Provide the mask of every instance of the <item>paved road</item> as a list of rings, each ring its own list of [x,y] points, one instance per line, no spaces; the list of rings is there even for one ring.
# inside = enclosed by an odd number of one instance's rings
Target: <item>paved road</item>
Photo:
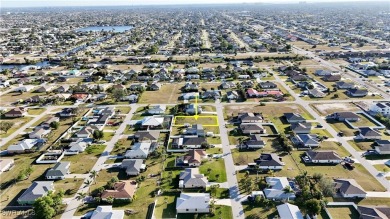
[[[227,180],[229,187],[230,196],[231,204],[232,208],[233,218],[238,218],[243,219],[245,218],[243,208],[241,202],[241,196],[240,196],[238,184],[236,176],[235,167],[229,144],[227,129],[225,128],[225,124],[223,114],[223,104],[216,104],[216,108],[220,127],[221,140],[223,147],[223,153],[227,156],[224,156],[225,167],[227,176]]]
[[[388,197],[390,197],[390,184],[388,180],[382,176],[378,170],[377,170],[352,147],[343,137],[339,137],[336,131],[315,111],[310,107],[308,102],[301,99],[289,86],[284,83],[280,83],[285,89],[289,91],[291,95],[295,97],[296,101],[295,102],[300,105],[304,108],[315,118],[316,118],[319,123],[335,138],[337,142],[340,142],[345,149],[361,164],[365,167],[370,174],[379,181],[382,186],[387,190]],[[276,73],[274,73],[274,77],[281,82],[281,80]]]
[[[104,166],[105,161],[109,158],[109,154],[113,149],[115,145],[116,142],[120,139],[121,135],[125,130],[126,126],[126,122],[123,122],[117,130],[115,134],[112,138],[107,144],[106,148],[93,167],[91,171],[95,170],[95,171],[99,172]],[[75,199],[76,195],[81,192],[84,193],[88,193],[89,189],[89,186],[85,186],[84,183],[79,189],[74,197],[67,207],[61,218],[62,219],[70,219],[75,213],[78,207],[82,204],[82,203],[81,199],[80,201]],[[135,112],[137,108],[138,107],[132,107],[130,112],[126,115],[126,117],[124,121],[129,121]],[[94,180],[88,176],[83,182],[92,181]]]

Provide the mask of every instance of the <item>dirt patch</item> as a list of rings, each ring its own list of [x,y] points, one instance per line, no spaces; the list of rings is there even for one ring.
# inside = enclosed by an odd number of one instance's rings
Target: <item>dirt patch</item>
[[[326,104],[313,104],[312,106],[322,115],[328,115],[337,112],[345,112],[350,111],[348,112],[354,111],[358,111],[361,109],[359,108],[353,104],[349,103],[328,103]]]

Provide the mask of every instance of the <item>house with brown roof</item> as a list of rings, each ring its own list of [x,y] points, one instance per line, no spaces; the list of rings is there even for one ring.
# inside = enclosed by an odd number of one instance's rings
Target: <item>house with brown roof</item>
[[[8,118],[16,118],[25,116],[27,113],[27,109],[22,107],[18,107],[14,108],[4,114],[5,117]]]
[[[187,155],[177,157],[176,160],[176,166],[181,166],[196,167],[200,166],[203,159],[207,157],[207,155],[204,150],[198,149],[194,149],[196,150],[189,150]]]
[[[128,180],[124,181],[120,181],[115,183],[113,187],[113,189],[108,189],[102,192],[101,199],[103,200],[107,200],[107,198],[111,197],[114,199],[118,199],[131,200],[133,197],[136,191],[138,185],[135,180]]]

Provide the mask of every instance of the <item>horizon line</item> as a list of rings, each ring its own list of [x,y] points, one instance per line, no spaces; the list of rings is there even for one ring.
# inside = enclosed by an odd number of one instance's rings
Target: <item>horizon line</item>
[[[178,4],[172,3],[174,4],[138,4],[126,4],[108,5],[110,4],[104,5],[59,5],[45,6],[41,5],[33,6],[35,5],[29,6],[3,6],[2,9],[11,8],[44,8],[77,7],[121,7],[126,6],[130,7],[137,6],[187,6],[218,5],[258,5],[262,4],[267,5],[288,5],[311,4],[322,4],[326,3],[331,4],[354,3],[389,3],[389,0],[378,0],[374,1],[366,0],[352,0],[354,1],[343,0],[341,1],[335,0],[316,2],[302,0],[302,1],[298,0],[293,2],[260,2],[262,1],[256,2],[240,2],[218,3],[186,3]]]

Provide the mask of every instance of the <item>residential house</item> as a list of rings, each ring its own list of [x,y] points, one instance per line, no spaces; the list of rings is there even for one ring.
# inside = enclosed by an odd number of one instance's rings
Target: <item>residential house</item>
[[[76,131],[76,136],[79,138],[91,138],[93,134],[94,131],[96,130],[100,130],[97,126],[91,125],[87,125],[89,126],[85,126],[82,128],[77,132]]]
[[[318,137],[318,135],[314,134],[298,134],[294,136],[295,141],[292,141],[298,146],[310,148],[313,147],[318,147],[320,143]]]
[[[205,132],[202,125],[200,124],[193,124],[192,127],[187,128],[184,132],[183,134],[188,135],[195,135],[199,137],[203,137],[205,136]]]
[[[260,93],[256,90],[252,88],[249,88],[247,91],[247,93],[248,97],[253,98],[261,96],[260,95]]]
[[[35,92],[40,93],[45,93],[50,92],[54,90],[54,86],[50,85],[44,85],[39,88],[35,90]]]
[[[226,94],[226,96],[229,101],[233,100],[237,100],[239,97],[239,95],[237,91],[227,91]]]
[[[209,206],[210,200],[210,194],[208,193],[186,193],[182,192],[178,198],[176,200],[176,209],[177,213],[209,213],[210,211],[210,204]]]
[[[334,74],[330,75],[327,75],[322,78],[323,80],[329,82],[333,82],[340,81],[341,79],[341,75],[339,74]]]
[[[385,116],[389,116],[390,114],[390,102],[374,102],[370,107],[370,112],[372,112],[374,114],[380,113]]]
[[[31,85],[23,85],[25,86],[20,86],[14,89],[13,92],[28,92],[35,88],[35,86]]]
[[[390,154],[390,140],[376,140],[375,143],[374,149],[375,147],[375,150],[379,153],[377,154],[385,155]]]
[[[293,123],[302,123],[307,121],[299,114],[297,113],[284,113],[284,116],[288,123],[292,124]]]
[[[101,197],[102,200],[106,200],[110,197],[114,199],[127,200],[133,200],[133,197],[136,191],[138,185],[136,181],[134,180],[123,180],[125,181],[121,181],[114,183],[113,188],[114,189],[107,189],[102,192]]]
[[[163,123],[164,121],[164,117],[158,116],[148,116],[146,117],[145,117],[140,121],[142,128],[146,129],[161,128],[162,128]]]
[[[172,142],[172,148],[193,148],[191,149],[197,148],[201,148],[202,143],[203,143],[207,142],[205,137],[190,136],[186,137],[174,138]]]
[[[43,141],[38,139],[25,139],[15,144],[11,145],[7,148],[7,152],[10,154],[17,153],[23,153],[31,151],[34,146],[37,146],[43,143]]]
[[[284,204],[282,204],[277,206],[276,205],[279,216],[280,219],[304,219],[303,215],[299,209],[298,206],[292,204],[286,203]]]
[[[183,88],[184,91],[189,92],[198,92],[198,84],[194,83],[186,83],[184,87]]]
[[[253,81],[247,80],[248,81],[244,81],[240,83],[241,87],[244,88],[253,88],[254,86],[254,82]]]
[[[14,159],[1,158],[0,161],[0,174],[9,170],[14,166]]]
[[[46,99],[45,98],[39,95],[34,95],[34,96],[27,98],[24,100],[24,103],[37,103],[42,102]]]
[[[277,85],[276,84],[272,82],[267,81],[265,82],[260,82],[259,84],[260,88],[265,89],[272,89],[277,88]]]
[[[57,93],[65,93],[69,91],[70,86],[66,84],[64,84],[55,89],[53,91]]]
[[[86,142],[82,141],[78,141],[74,142],[71,142],[69,145],[69,149],[66,151],[70,152],[74,152],[79,153],[84,152],[88,145]]]
[[[152,91],[155,91],[160,90],[160,89],[162,85],[159,83],[151,83],[153,84],[149,85],[148,89]]]
[[[54,167],[50,169],[46,172],[45,177],[47,179],[51,179],[55,180],[60,179],[65,179],[66,175],[70,173],[69,170],[70,166],[70,162],[57,162]]]
[[[130,94],[132,95],[128,95],[121,97],[121,99],[119,100],[124,101],[129,101],[130,103],[134,103],[138,102],[138,100],[139,96],[136,94]]]
[[[50,128],[50,125],[54,122],[59,122],[60,120],[59,118],[54,116],[49,116],[51,117],[48,117],[45,121],[40,124],[40,126],[46,128]]]
[[[202,112],[202,110],[201,106],[193,104],[189,104],[185,106],[185,113],[192,115],[199,114],[203,113]]]
[[[185,93],[181,94],[181,97],[180,95],[179,99],[186,100],[196,99],[196,97],[199,97],[199,93],[195,92],[190,92],[192,93]]]
[[[328,70],[316,70],[314,74],[318,76],[321,76],[332,75],[332,72]]]
[[[296,134],[306,134],[310,133],[312,127],[311,123],[304,122],[302,123],[292,123],[290,127],[291,131]]]
[[[221,94],[219,90],[209,90],[207,91],[206,91],[201,94],[201,98],[204,99],[219,99],[221,98]]]
[[[54,181],[34,181],[30,187],[26,190],[23,193],[17,200],[18,204],[21,205],[32,205],[35,201],[38,198],[43,197],[47,195],[49,191],[53,191],[54,189]]]
[[[156,142],[152,143],[142,142],[137,142],[132,146],[131,150],[127,150],[124,156],[126,157],[124,158],[141,159],[145,159],[148,157],[149,153],[153,151],[157,146],[157,144]]]
[[[263,148],[265,147],[265,143],[262,139],[260,134],[251,134],[249,140],[245,141],[243,144],[246,148],[255,149]]]
[[[361,127],[363,128],[359,128],[359,134],[355,137],[358,139],[376,140],[382,139],[381,138],[381,133],[378,131],[369,127]]]
[[[206,178],[204,175],[199,173],[199,168],[186,168],[184,171],[180,172],[179,179],[179,188],[206,188],[206,187],[208,184],[207,176]]]
[[[158,139],[160,134],[160,131],[156,130],[150,130],[146,131],[138,131],[135,133],[134,133],[133,137],[136,142],[147,142],[151,143],[153,142],[157,142]]]
[[[354,97],[363,97],[367,95],[368,93],[368,91],[366,90],[355,88],[347,90],[347,95]]]
[[[22,107],[16,107],[5,113],[4,112],[4,117],[7,118],[16,118],[25,116],[27,113],[27,109]]]
[[[267,199],[276,200],[287,200],[285,199],[293,200],[295,199],[295,195],[293,192],[289,193],[287,193],[283,190],[287,187],[290,186],[287,177],[266,177],[266,183],[270,186],[262,191]]]
[[[258,165],[259,169],[264,170],[281,170],[285,164],[282,160],[277,154],[273,153],[262,153],[259,158],[254,160],[257,165]]]
[[[144,160],[140,159],[124,159],[121,164],[121,168],[125,169],[126,174],[129,176],[134,176],[139,175],[142,171],[146,169],[146,165],[144,164]]]
[[[238,114],[237,118],[240,123],[259,123],[263,122],[263,119],[262,114],[258,113],[238,113]]]
[[[357,209],[360,215],[360,219],[390,219],[390,207],[383,205],[379,206],[358,206],[358,209]]]
[[[334,180],[335,184],[335,188],[337,192],[338,193],[344,198],[365,198],[367,194],[363,188],[353,179],[336,179]]]
[[[336,112],[327,116],[327,119],[333,119],[339,121],[346,121],[355,122],[360,120],[360,116],[353,112]]]
[[[41,139],[48,135],[51,131],[51,129],[49,128],[39,126],[37,127],[30,133],[29,134],[29,138],[32,139]]]
[[[311,97],[318,98],[322,98],[326,96],[326,93],[325,93],[318,88],[316,87],[312,89],[308,89],[308,92]]]
[[[207,156],[207,155],[204,150],[198,149],[193,149],[188,151],[187,155],[177,157],[176,160],[175,165],[178,166],[199,167],[201,164],[202,160],[206,158]]]
[[[339,81],[337,82],[336,83],[336,87],[339,89],[351,89],[355,87],[355,85],[354,84],[350,82]]]
[[[123,219],[125,214],[124,215],[124,210],[113,210],[112,206],[98,206],[92,213],[90,219]]]
[[[304,160],[305,162],[312,163],[319,163],[334,164],[338,164],[342,162],[342,158],[337,154],[337,152],[330,150],[324,150],[318,151],[308,150],[310,151],[306,151],[305,153],[307,157],[307,162],[305,158]]]
[[[64,118],[70,117],[74,115],[73,110],[72,108],[63,108],[59,114],[59,116],[63,118],[66,117]]]
[[[148,114],[155,115],[164,114],[166,110],[166,106],[164,105],[154,105],[156,106],[151,106],[147,111]]]
[[[236,88],[236,84],[235,83],[231,81],[229,81],[221,83],[220,87],[219,85],[220,89],[231,89]]]
[[[146,86],[144,83],[140,84],[142,83],[138,83],[136,84],[131,84],[129,88],[129,90],[134,91],[138,91],[145,90]]]
[[[241,123],[239,127],[242,133],[245,134],[264,134],[266,133],[266,129],[260,124],[248,123]]]

